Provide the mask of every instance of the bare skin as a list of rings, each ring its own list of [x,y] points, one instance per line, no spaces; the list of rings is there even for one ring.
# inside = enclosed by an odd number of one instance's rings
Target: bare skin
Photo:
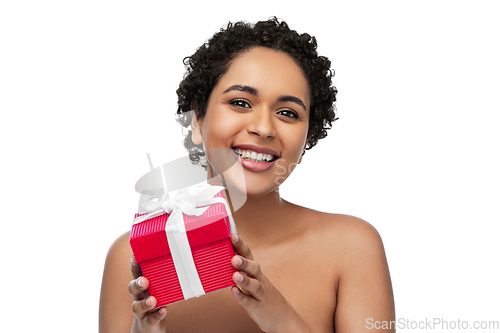
[[[382,242],[376,230],[366,222],[351,216],[322,213],[298,206],[281,199],[276,179],[277,170],[275,166],[264,172],[245,169],[248,199],[242,208],[234,213],[239,238],[232,234],[233,245],[237,254],[232,260],[233,266],[244,274],[234,273],[233,280],[241,289],[234,287],[213,292],[198,298],[179,302],[154,310],[157,301],[147,293],[148,281],[141,274],[139,266],[133,262],[128,233],[121,236],[111,247],[106,260],[101,293],[100,316],[100,332],[107,332],[353,332],[374,331],[367,328],[367,318],[373,321],[390,321],[395,319],[391,282]],[[309,103],[308,84],[300,69],[290,57],[283,53],[262,48],[255,48],[238,57],[213,90],[205,118],[192,122],[193,142],[204,142],[206,148],[216,147],[229,148],[243,144],[250,144],[275,150],[289,172],[291,165],[299,163],[307,138]],[[251,93],[231,88],[236,86],[252,87]],[[291,101],[281,96],[297,97]]]
[[[326,214],[310,210],[282,201],[283,217],[274,223],[287,224],[286,232],[279,234],[271,234],[267,237],[256,237],[240,229],[239,236],[251,249],[255,261],[259,263],[262,271],[304,321],[311,332],[333,332],[335,326],[335,332],[358,332],[366,330],[366,318],[382,321],[394,320],[394,306],[392,300],[392,290],[383,247],[377,232],[368,223],[350,216]],[[159,332],[262,332],[227,288],[201,297],[169,305],[165,318],[161,323]],[[127,232],[115,242],[109,252],[105,270],[101,300],[101,332],[130,332],[135,315],[131,310],[132,300],[127,289],[131,279],[130,266],[131,251]],[[136,279],[139,275],[137,266],[133,264],[135,271]]]

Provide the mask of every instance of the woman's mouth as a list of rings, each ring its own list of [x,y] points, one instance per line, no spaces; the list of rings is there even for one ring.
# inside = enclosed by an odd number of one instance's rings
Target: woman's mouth
[[[239,156],[243,166],[247,169],[251,171],[260,172],[265,171],[271,168],[274,164],[278,157],[276,155],[258,152],[249,149],[233,148],[234,153]]]

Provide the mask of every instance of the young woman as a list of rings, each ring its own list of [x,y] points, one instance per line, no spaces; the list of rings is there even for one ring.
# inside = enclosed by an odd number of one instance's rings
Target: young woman
[[[186,60],[187,73],[178,90],[180,113],[194,109],[197,118],[181,117],[181,123],[192,128],[185,142],[192,160],[205,166],[213,174],[210,158],[203,153],[213,148],[233,149],[243,167],[247,196],[245,204],[233,214],[239,232],[231,238],[237,255],[230,262],[239,271],[233,275],[234,286],[154,310],[157,301],[148,292],[148,282],[132,256],[128,233],[120,237],[111,247],[107,256],[102,285],[100,311],[100,332],[353,332],[370,331],[378,323],[391,322],[395,317],[391,283],[383,246],[377,231],[366,222],[351,216],[323,213],[289,203],[280,197],[279,186],[301,160],[305,150],[313,147],[325,134],[335,117],[334,106],[336,90],[331,83],[330,61],[317,55],[315,39],[306,34],[299,35],[282,21],[272,19],[252,25],[240,22],[228,25]]]

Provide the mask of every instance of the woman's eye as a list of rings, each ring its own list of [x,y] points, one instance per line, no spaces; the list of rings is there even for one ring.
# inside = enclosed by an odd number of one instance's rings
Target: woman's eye
[[[296,114],[294,111],[288,110],[282,110],[278,112],[278,114],[283,115],[287,117],[294,118],[298,118],[297,112]]]
[[[230,101],[229,104],[234,105],[240,107],[246,108],[250,108],[251,107],[249,103],[243,100],[232,100],[234,101]]]

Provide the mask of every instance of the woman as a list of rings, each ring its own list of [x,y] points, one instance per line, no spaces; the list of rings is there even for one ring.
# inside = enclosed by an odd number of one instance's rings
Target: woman
[[[243,167],[248,201],[233,214],[238,230],[238,236],[233,234],[231,239],[237,255],[232,258],[232,264],[239,271],[233,275],[235,286],[154,310],[157,301],[147,293],[148,282],[133,259],[130,267],[131,252],[128,233],[120,237],[111,247],[106,260],[101,294],[100,317],[100,332],[358,332],[394,320],[394,306],[390,278],[382,242],[376,230],[366,222],[351,216],[322,213],[292,204],[280,198],[279,186],[301,160],[303,154],[325,136],[335,116],[334,107],[336,90],[331,84],[330,61],[317,55],[315,39],[306,34],[300,35],[275,18],[252,25],[242,23],[230,24],[186,60],[187,73],[178,90],[180,113],[194,109],[196,118],[180,117],[184,126],[191,125],[191,131],[185,141],[192,160],[205,166],[213,174],[210,157],[206,158],[203,148],[230,148],[237,154]]]

